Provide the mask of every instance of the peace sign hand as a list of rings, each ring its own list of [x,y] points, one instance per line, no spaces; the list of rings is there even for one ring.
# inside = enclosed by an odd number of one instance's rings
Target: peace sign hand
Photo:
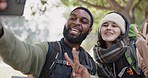
[[[142,32],[138,31],[137,26],[138,25],[134,26],[135,31],[137,35],[137,40],[142,39],[142,40],[146,40],[147,45],[148,43],[148,23],[146,22],[143,27],[142,30]]]
[[[67,53],[64,54],[66,61],[67,59],[68,65],[69,67],[69,64],[72,68],[73,69],[72,74],[72,78],[90,78],[89,74],[87,70],[87,68],[80,64],[77,51],[76,52],[76,48],[73,48],[72,51],[73,56],[74,60],[72,61],[67,54]]]
[[[147,63],[148,56],[147,58],[148,54],[148,32],[147,34],[148,30],[148,23],[145,23],[142,29],[142,32],[139,32],[137,28],[138,27],[135,27],[135,31],[137,35],[136,38],[137,36],[136,45],[137,48],[136,49],[138,54],[140,54],[137,56],[141,56],[137,58],[141,58],[139,59],[143,58],[141,59],[143,60],[141,64],[140,62],[142,61],[139,62],[138,62],[140,66],[144,73],[146,73],[148,72],[144,70],[148,70],[148,61]]]
[[[144,25],[144,27],[142,29],[142,34],[144,35],[148,45],[148,25],[147,21]]]

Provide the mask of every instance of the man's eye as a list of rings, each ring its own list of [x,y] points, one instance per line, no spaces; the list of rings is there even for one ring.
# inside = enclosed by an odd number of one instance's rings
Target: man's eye
[[[84,19],[83,19],[80,21],[84,24],[88,24],[90,22],[88,20]]]
[[[71,16],[70,20],[76,20],[76,18],[72,17]]]
[[[87,24],[89,22],[86,21],[82,21],[83,24]]]

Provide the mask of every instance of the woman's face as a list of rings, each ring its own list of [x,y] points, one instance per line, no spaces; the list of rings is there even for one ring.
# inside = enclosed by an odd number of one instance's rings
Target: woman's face
[[[100,32],[101,32],[102,39],[106,42],[112,42],[116,40],[116,38],[118,38],[121,34],[121,30],[119,26],[115,23],[110,21],[106,22],[102,24]]]

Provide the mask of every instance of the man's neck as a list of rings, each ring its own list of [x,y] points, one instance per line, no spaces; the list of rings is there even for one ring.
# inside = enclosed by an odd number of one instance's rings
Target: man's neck
[[[80,44],[76,43],[77,44],[73,43],[70,42],[64,38],[64,42],[69,46],[73,48],[74,47],[77,49],[75,50],[79,50],[80,46]]]

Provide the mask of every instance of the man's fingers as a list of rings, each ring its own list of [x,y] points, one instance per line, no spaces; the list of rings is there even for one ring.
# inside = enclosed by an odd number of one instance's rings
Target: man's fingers
[[[72,76],[71,74],[72,78],[76,78],[76,74],[75,71],[72,71]]]
[[[76,48],[73,48],[72,51],[73,56],[74,60],[74,63],[79,64],[79,60],[78,53],[76,50]]]
[[[85,66],[79,65],[79,67],[77,71],[78,74],[79,72],[79,74],[83,73],[84,67]]]
[[[74,67],[74,63],[73,62],[69,57],[67,54],[68,53],[64,53],[65,58],[67,62],[67,64],[65,65],[72,66],[72,69]]]
[[[77,71],[79,68],[79,63],[80,65],[79,61],[78,52],[77,53],[76,48],[73,48],[72,51],[73,56],[74,60],[75,68],[76,74],[77,72]]]

